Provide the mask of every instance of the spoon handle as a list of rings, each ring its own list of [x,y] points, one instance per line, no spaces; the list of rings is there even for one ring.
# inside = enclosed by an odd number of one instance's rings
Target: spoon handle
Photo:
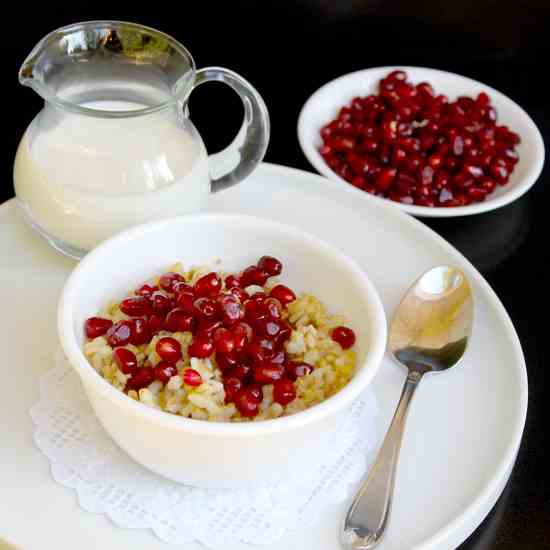
[[[397,463],[409,405],[422,376],[419,372],[409,372],[395,413],[390,426],[376,460],[366,480],[359,490],[344,520],[341,536],[341,541],[344,548],[348,550],[369,550],[377,546],[386,529],[390,511]]]

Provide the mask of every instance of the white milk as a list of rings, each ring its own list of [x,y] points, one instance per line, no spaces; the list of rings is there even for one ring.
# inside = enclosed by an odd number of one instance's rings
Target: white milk
[[[50,235],[74,247],[86,250],[90,249],[106,238],[125,228],[147,221],[174,216],[200,209],[210,191],[207,156],[202,141],[190,121],[185,121],[183,128],[177,125],[175,112],[169,109],[149,115],[124,118],[103,119],[63,112],[52,106],[47,106],[34,120],[27,130],[18,148],[14,169],[14,179],[17,196],[24,203],[32,221]],[[139,104],[120,101],[104,101],[84,104],[91,108],[115,111],[142,108]]]

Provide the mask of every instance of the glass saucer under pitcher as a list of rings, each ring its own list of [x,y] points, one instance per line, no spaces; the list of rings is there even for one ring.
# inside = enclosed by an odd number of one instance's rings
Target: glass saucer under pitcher
[[[265,103],[253,87],[239,75],[224,68],[214,67],[197,70],[190,54],[178,41],[163,33],[137,24],[111,21],[94,21],[75,24],[54,31],[40,41],[25,61],[19,72],[20,83],[31,87],[45,99],[45,105],[26,130],[18,149],[14,167],[14,179],[16,195],[28,221],[52,246],[71,257],[79,258],[100,242],[123,229],[145,222],[200,210],[209,194],[239,182],[249,174],[263,158],[269,138],[269,118]],[[208,156],[200,136],[188,117],[186,105],[190,92],[205,81],[221,81],[232,87],[242,98],[245,114],[243,125],[232,144],[216,155]]]

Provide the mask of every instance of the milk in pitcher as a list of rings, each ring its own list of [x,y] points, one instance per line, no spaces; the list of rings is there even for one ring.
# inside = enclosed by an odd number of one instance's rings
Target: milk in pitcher
[[[49,237],[80,250],[89,250],[106,238],[123,229],[147,221],[174,216],[201,209],[210,191],[210,178],[206,151],[193,126],[181,120],[183,115],[175,115],[172,109],[128,117],[114,118],[99,118],[78,113],[68,113],[54,106],[48,106],[37,115],[27,130],[18,148],[14,169],[15,191],[33,224]],[[133,102],[111,100],[87,102],[82,107],[111,112],[139,110],[147,106]]]

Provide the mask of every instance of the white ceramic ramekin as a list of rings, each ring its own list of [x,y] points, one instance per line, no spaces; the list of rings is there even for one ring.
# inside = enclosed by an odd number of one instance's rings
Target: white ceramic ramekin
[[[202,214],[161,221],[132,228],[110,239],[91,252],[78,264],[65,285],[58,308],[58,325],[59,337],[66,356],[79,375],[92,406],[103,426],[119,446],[144,467],[173,480],[202,487],[241,487],[279,478],[290,470],[307,467],[317,461],[323,446],[345,416],[354,400],[370,383],[381,363],[386,343],[386,321],[383,308],[377,293],[366,274],[350,259],[331,246],[297,229],[274,222],[241,215]],[[312,292],[322,300],[332,312],[344,314],[357,336],[358,371],[346,387],[324,402],[298,414],[267,421],[248,423],[220,423],[188,419],[150,408],[129,398],[104,380],[89,364],[82,351],[85,318],[95,315],[111,299],[120,298],[143,281],[162,272],[178,260],[187,266],[209,264],[216,270],[237,271],[256,261],[263,254],[275,255],[284,262],[283,281],[296,290]]]

